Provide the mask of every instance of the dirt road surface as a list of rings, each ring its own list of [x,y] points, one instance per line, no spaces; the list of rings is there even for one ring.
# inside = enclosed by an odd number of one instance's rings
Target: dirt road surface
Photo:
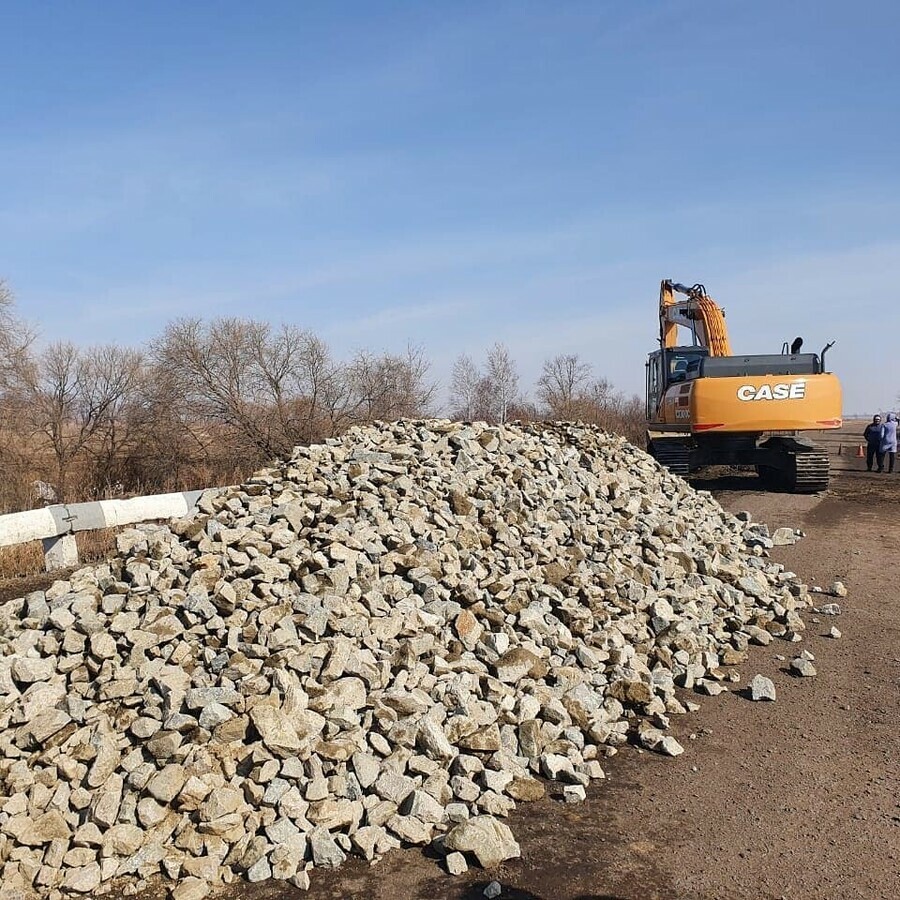
[[[419,850],[397,851],[371,867],[355,859],[336,873],[315,872],[308,898],[319,900],[343,898],[477,898],[492,878],[503,885],[502,899],[577,900],[675,898],[900,898],[900,475],[880,475],[838,470],[828,495],[808,497],[759,493],[753,478],[723,478],[696,484],[714,490],[726,509],[752,511],[755,520],[801,528],[808,537],[773,554],[810,584],[828,587],[837,577],[850,589],[839,617],[808,614],[805,640],[797,646],[780,640],[754,649],[742,672],[742,684],[759,672],[775,680],[776,703],[753,703],[736,691],[713,698],[697,698],[702,710],[677,721],[674,732],[687,751],[675,760],[628,748],[607,762],[608,781],[592,789],[587,803],[570,807],[552,799],[519,807],[510,820],[523,856],[490,873],[477,870],[454,880]],[[790,659],[803,647],[815,654],[816,678],[793,678],[787,670]],[[234,897],[283,898],[296,896],[292,891],[271,884],[255,888],[243,885]],[[839,640],[823,636],[833,624],[843,632]]]

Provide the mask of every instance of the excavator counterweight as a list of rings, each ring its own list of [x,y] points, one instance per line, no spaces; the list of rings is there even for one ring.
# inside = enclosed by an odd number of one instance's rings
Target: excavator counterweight
[[[781,353],[740,356],[732,352],[723,309],[710,297],[701,283],[690,287],[664,279],[660,288],[659,315],[659,347],[647,360],[647,439],[649,453],[677,474],[684,475],[707,465],[755,466],[768,488],[809,494],[827,488],[829,463],[824,451],[800,433],[841,428],[841,389],[838,379],[823,367],[829,343],[820,354],[798,352],[803,341],[797,337],[790,347],[785,342]],[[678,345],[679,327],[691,333],[691,344]]]

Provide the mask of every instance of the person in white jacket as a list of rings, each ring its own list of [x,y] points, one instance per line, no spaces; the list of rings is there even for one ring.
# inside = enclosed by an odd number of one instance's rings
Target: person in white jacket
[[[893,473],[897,452],[898,422],[895,413],[889,413],[884,421],[880,449],[880,462],[886,459],[888,466],[888,473]],[[883,471],[880,466],[879,471]]]

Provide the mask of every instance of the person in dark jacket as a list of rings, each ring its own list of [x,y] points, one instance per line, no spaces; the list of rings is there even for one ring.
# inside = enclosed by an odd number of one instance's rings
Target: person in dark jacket
[[[884,428],[880,415],[875,415],[872,421],[866,428],[863,435],[867,443],[867,450],[866,461],[867,471],[872,471],[873,467],[873,463],[877,461],[877,471],[882,473],[883,469],[884,457],[880,449],[884,432]]]
[[[886,420],[882,427],[882,437],[880,447],[881,461],[887,458],[888,466],[888,473],[893,473],[897,451],[897,429],[898,425],[897,418],[894,413],[888,413]]]

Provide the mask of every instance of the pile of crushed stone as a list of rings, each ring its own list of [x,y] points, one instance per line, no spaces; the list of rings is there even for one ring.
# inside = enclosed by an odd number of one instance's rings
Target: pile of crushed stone
[[[142,526],[119,535],[118,557],[0,609],[0,876],[4,890],[44,895],[98,892],[111,885],[130,893],[161,873],[179,900],[199,900],[218,883],[280,879],[307,888],[313,867],[338,867],[350,853],[372,860],[401,845],[430,843],[444,853],[449,872],[461,872],[474,860],[488,867],[520,854],[505,818],[516,805],[553,793],[577,803],[589,783],[603,778],[602,760],[627,740],[672,756],[683,749],[667,731],[671,718],[696,708],[675,686],[713,695],[735,680],[749,643],[799,632],[808,595],[795,576],[765,558],[766,530],[733,516],[619,437],[577,425],[465,425],[435,419],[360,427],[324,445],[298,448],[289,461],[260,472],[239,487],[207,492],[193,515],[165,526]]]

